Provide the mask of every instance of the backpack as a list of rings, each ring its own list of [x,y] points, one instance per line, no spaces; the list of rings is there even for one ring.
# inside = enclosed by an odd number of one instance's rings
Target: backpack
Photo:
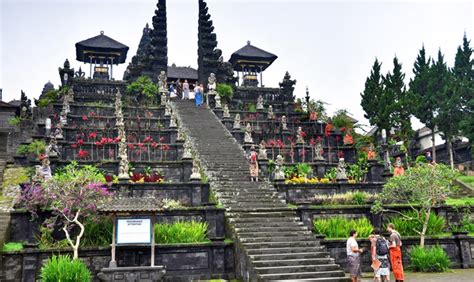
[[[388,246],[386,241],[384,238],[380,237],[381,238],[377,238],[376,243],[376,254],[380,256],[383,256],[388,254]]]

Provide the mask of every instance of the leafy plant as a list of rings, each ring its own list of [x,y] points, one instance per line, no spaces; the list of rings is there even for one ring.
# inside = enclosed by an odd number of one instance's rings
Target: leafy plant
[[[284,175],[285,173],[285,178],[289,179],[297,176],[298,175],[298,171],[296,166],[284,166],[283,169]]]
[[[29,152],[29,146],[25,144],[22,144],[18,146],[16,152],[19,155],[27,155]]]
[[[16,117],[13,117],[8,120],[8,124],[12,126],[19,126],[22,120],[23,119],[19,116],[14,116]]]
[[[248,103],[250,104],[247,104],[247,108],[249,112],[253,113],[257,112],[256,105],[252,103]]]
[[[137,78],[134,82],[130,83],[127,87],[127,93],[129,96],[136,95],[136,102],[142,102],[146,100],[153,104],[157,102],[157,94],[159,90],[157,85],[153,83],[150,77],[144,75]]]
[[[23,250],[23,244],[20,242],[9,242],[3,245],[2,251],[7,252],[15,252]]]
[[[52,228],[48,228],[42,225],[39,229],[40,233],[37,237],[38,246],[40,250],[49,249],[62,249],[68,247],[69,245],[66,239],[60,240],[56,240],[53,236],[54,227]]]
[[[206,222],[188,221],[178,221],[170,224],[166,223],[158,223],[154,225],[155,238],[155,242],[158,244],[189,243],[205,242],[209,242],[209,239],[207,237],[207,230],[208,226]]]
[[[349,128],[353,128],[354,125],[351,119],[348,115],[348,111],[346,109],[343,109],[336,111],[332,118],[332,122],[335,127],[340,128],[338,129],[344,128],[348,129]]]
[[[344,238],[349,236],[349,232],[353,229],[357,231],[359,237],[367,237],[373,232],[373,227],[367,218],[352,219],[348,219],[340,216],[326,219],[317,219],[313,221],[313,225],[316,232],[324,235],[329,238]]]
[[[55,282],[59,281],[64,282],[86,282],[91,281],[91,273],[83,262],[77,259],[72,259],[68,256],[57,256],[53,255],[41,269],[40,276],[43,282]]]
[[[398,232],[403,236],[412,236],[419,235],[423,228],[423,224],[425,221],[424,215],[420,215],[415,211],[409,211],[403,212],[400,215],[389,218],[389,221],[395,225]],[[444,218],[433,213],[431,213],[428,222],[428,226],[426,230],[425,235],[438,235],[444,232],[445,226],[446,228],[446,223]]]
[[[36,156],[38,156],[43,153],[45,153],[46,144],[45,144],[44,140],[35,140],[29,144],[28,147],[28,153],[33,154]]]
[[[356,191],[358,192],[349,192],[341,194],[319,195],[315,195],[313,201],[315,204],[330,205],[362,205],[367,204],[376,200],[378,195],[365,192]]]
[[[337,173],[337,168],[334,167],[332,168],[327,171],[326,172],[324,176],[324,178],[330,179],[332,181],[336,179]]]
[[[414,246],[411,251],[410,256],[411,267],[413,271],[428,272],[443,272],[448,270],[451,263],[449,258],[445,251],[438,245],[429,248],[425,248],[421,246]]]
[[[219,83],[216,88],[217,93],[219,94],[224,101],[228,102],[232,99],[233,93],[234,95],[232,86],[227,84],[223,84]]]
[[[83,247],[89,247],[106,246],[110,245],[112,238],[113,234],[113,222],[111,218],[107,217],[102,217],[104,218],[99,218],[94,220],[88,219],[84,221],[84,227],[85,225],[84,234],[80,246]]]
[[[309,164],[303,163],[301,163],[296,166],[297,173],[299,177],[309,177],[312,173],[312,168]]]
[[[19,185],[25,183],[29,181],[29,173],[27,168],[21,167],[7,167],[4,172],[2,187],[4,188],[6,187]]]

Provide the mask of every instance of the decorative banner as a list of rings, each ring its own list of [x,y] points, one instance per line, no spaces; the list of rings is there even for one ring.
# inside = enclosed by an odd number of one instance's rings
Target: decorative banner
[[[151,244],[151,231],[152,233],[151,224],[151,220],[148,218],[118,218],[117,223],[116,244]]]

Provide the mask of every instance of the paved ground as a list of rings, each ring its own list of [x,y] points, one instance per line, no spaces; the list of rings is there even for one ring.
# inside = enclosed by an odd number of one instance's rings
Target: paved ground
[[[445,273],[426,273],[428,274],[414,273],[410,272],[406,273],[406,282],[419,282],[417,281],[426,282],[439,282],[443,281],[443,282],[447,281],[452,282],[470,282],[474,281],[474,269],[455,269]],[[363,276],[362,282],[372,282],[371,273],[364,273]],[[390,281],[395,282],[392,275]]]

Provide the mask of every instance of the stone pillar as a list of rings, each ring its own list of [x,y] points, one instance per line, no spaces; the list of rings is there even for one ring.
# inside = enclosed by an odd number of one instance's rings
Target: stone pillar
[[[461,258],[461,264],[463,269],[469,268],[472,262],[470,241],[469,243],[470,236],[469,236],[465,234],[457,234],[455,235],[454,235],[456,242],[457,246],[458,246]]]

